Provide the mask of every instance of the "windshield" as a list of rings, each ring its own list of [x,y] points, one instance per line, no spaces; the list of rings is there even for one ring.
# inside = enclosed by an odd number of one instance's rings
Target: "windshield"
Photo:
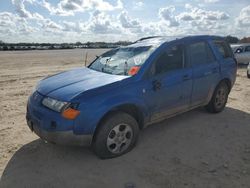
[[[143,64],[152,52],[153,52],[154,48],[153,46],[141,46],[139,47],[131,47],[119,48],[111,50],[105,53],[96,59],[89,67],[89,68],[97,71],[104,72],[109,74],[122,75],[133,75],[137,73]]]

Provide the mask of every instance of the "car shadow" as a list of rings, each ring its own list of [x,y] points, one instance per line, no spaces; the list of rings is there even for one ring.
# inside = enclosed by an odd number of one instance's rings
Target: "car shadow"
[[[165,187],[245,187],[250,184],[250,139],[249,135],[250,131],[250,114],[233,108],[227,107],[222,113],[216,114],[210,114],[201,109],[197,109],[169,119],[142,130],[136,148],[127,154],[114,159],[102,160],[95,156],[88,147],[79,147],[61,146],[45,143],[39,139],[25,145],[18,150],[9,161],[4,171],[0,181],[0,187],[65,187],[104,188],[143,187],[144,188]]]

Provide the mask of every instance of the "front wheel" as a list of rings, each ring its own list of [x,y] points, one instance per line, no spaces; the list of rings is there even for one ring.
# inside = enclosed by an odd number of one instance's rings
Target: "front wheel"
[[[225,107],[228,99],[229,89],[228,85],[224,82],[221,82],[216,88],[212,97],[209,103],[206,107],[207,110],[212,113],[218,113],[222,111]]]
[[[133,148],[135,144],[138,137],[139,127],[137,122],[133,117],[126,113],[122,112],[115,112],[108,115],[101,124],[96,133],[93,142],[92,147],[94,151],[99,157],[104,159],[107,158],[111,158],[119,156],[128,152]]]

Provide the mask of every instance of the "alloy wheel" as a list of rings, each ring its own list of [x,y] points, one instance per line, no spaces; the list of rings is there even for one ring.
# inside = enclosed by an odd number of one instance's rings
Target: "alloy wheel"
[[[133,135],[133,131],[131,127],[129,125],[125,124],[120,124],[118,125],[117,125],[109,132],[106,145],[109,151],[114,154],[118,154],[124,152],[130,145],[132,141]]]

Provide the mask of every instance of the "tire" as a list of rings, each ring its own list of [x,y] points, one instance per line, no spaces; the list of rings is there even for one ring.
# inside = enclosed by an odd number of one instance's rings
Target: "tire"
[[[92,144],[92,148],[95,154],[99,157],[103,159],[117,157],[126,153],[130,151],[135,145],[138,138],[139,128],[137,121],[130,115],[126,113],[122,112],[115,112],[110,114],[101,122],[101,123],[99,128],[98,128],[96,133]]]
[[[224,110],[225,107],[228,99],[229,89],[229,88],[225,81],[222,81],[216,88],[210,101],[207,106],[205,106],[208,112],[214,113],[218,113]]]
[[[250,74],[248,70],[247,73],[247,77],[250,78]]]

